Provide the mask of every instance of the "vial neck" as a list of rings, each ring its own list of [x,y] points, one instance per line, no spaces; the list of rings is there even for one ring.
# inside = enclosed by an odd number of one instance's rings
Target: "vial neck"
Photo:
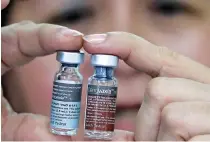
[[[61,71],[69,73],[76,72],[78,71],[79,67],[79,65],[77,64],[70,64],[62,63],[60,69]]]
[[[94,75],[95,77],[100,78],[110,78],[111,79],[114,75],[114,69],[111,67],[106,67],[96,66],[95,68]]]

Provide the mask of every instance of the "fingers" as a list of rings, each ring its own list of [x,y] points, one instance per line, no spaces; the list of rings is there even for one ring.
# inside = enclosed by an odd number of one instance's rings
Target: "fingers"
[[[189,140],[189,142],[196,141],[209,141],[210,139],[210,134],[208,135],[200,135],[196,136]]]
[[[148,87],[145,92],[145,97],[137,116],[135,139],[138,140],[142,140],[144,141],[149,140],[153,141],[156,140],[158,133],[160,123],[161,119],[161,113],[163,108],[170,103],[175,102],[201,101],[208,102],[210,101],[210,87],[209,85],[185,79],[177,78],[168,78],[161,77],[153,79],[149,84]]]
[[[113,137],[112,141],[134,141],[134,133],[132,132],[121,130],[115,130],[115,135]]]
[[[10,0],[1,0],[1,9],[3,9],[9,4]]]
[[[17,141],[21,140],[21,141],[25,140],[36,141],[64,141],[72,141],[77,139],[83,139],[82,136],[78,137],[60,136],[51,134],[49,128],[49,120],[47,117],[31,114],[16,114],[8,103],[6,99],[2,97],[2,121],[1,119],[2,125],[1,124],[2,132],[2,140],[4,141],[8,140],[9,141]],[[134,136],[133,132],[131,132],[120,130],[115,130],[115,134],[112,140],[113,141],[132,141],[134,140]]]
[[[2,128],[2,140],[5,141],[76,141],[75,137],[65,136],[54,135],[50,133],[49,128],[49,121],[47,117],[30,114],[19,114],[17,115],[13,115],[8,117],[6,122],[5,123]],[[115,130],[115,135],[112,140],[115,141],[122,141],[120,140],[127,141],[133,141],[135,135],[131,132],[119,130]]]
[[[20,114],[16,115],[12,115],[8,117],[6,122],[5,123],[2,128],[2,140],[15,141],[39,141],[63,141],[68,141],[72,140],[71,137],[54,135],[50,133],[48,123],[49,125],[49,122],[47,118],[43,116],[41,116],[30,114]]]
[[[28,21],[26,21],[19,23],[15,24],[2,28],[1,37],[2,35],[2,74],[3,74],[9,69],[27,63],[34,58],[38,56],[41,56],[51,54],[57,51],[58,50],[79,50],[82,46],[82,34],[77,31],[72,30],[65,27],[57,26],[58,25],[44,24],[36,24],[32,22]]]
[[[111,141],[134,141],[134,133],[132,132],[121,130],[115,129],[114,134]],[[85,141],[94,141],[96,140],[85,138]],[[104,140],[104,142],[106,141],[108,140]],[[98,142],[97,139],[96,142]]]
[[[3,125],[6,119],[9,115],[15,114],[15,113],[11,106],[5,98],[5,96],[4,98],[2,94],[1,96],[1,121]],[[3,95],[3,92],[1,92],[2,93]]]
[[[88,52],[92,54],[97,53],[109,54],[113,54],[118,56],[122,59],[129,65],[137,70],[146,72],[153,76],[162,75],[160,76],[170,75],[172,76],[186,78],[203,82],[210,83],[210,69],[201,64],[197,63],[190,59],[172,51],[167,48],[154,45],[150,43],[144,39],[135,35],[123,32],[111,32],[109,33],[84,36],[84,49]]]
[[[177,103],[172,103],[164,107],[164,108],[161,114],[161,121],[160,128],[158,136],[158,141],[187,141],[191,139],[193,137],[200,135],[210,134],[210,120],[209,122],[210,114],[210,102],[175,102]]]

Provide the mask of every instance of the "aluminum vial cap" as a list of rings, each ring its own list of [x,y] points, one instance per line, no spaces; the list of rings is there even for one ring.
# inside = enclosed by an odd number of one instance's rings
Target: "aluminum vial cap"
[[[84,61],[84,52],[80,51],[75,52],[73,51],[74,52],[70,51],[58,51],[57,54],[57,58],[56,56],[57,61],[61,62],[59,63],[75,64],[82,64]]]
[[[93,66],[97,66],[112,67],[116,67],[118,66],[119,58],[117,56],[111,55],[97,54],[95,54],[91,56],[91,63]]]

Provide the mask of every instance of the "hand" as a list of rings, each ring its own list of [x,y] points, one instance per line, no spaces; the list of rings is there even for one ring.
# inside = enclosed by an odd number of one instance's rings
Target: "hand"
[[[45,55],[53,53],[58,49],[71,50],[76,50],[80,48],[82,43],[82,35],[78,32],[60,26],[45,24],[36,24],[32,22],[27,21],[15,24],[2,28],[1,36],[2,36],[2,54],[1,71],[3,76],[6,72],[14,67],[22,65],[27,63],[36,57]],[[26,140],[71,140],[71,137],[66,137],[58,136],[54,135],[49,132],[49,118],[33,114],[22,113],[18,114],[12,110],[11,106],[7,101],[2,95],[2,107],[2,140],[8,140],[12,141],[21,140],[19,141]],[[2,0],[2,7],[6,6],[8,1]],[[72,36],[76,34],[78,36]]]
[[[42,56],[54,53],[57,50],[76,50],[80,49],[82,42],[82,35],[75,31],[62,27],[54,25],[44,24],[37,24],[30,22],[26,21],[19,23],[15,24],[2,28],[2,34],[1,32],[2,40],[2,55],[1,70],[3,75],[8,71],[13,68],[27,63],[34,59],[35,57]],[[18,114],[13,111],[10,106],[6,99],[2,95],[2,140],[38,140],[69,140],[72,138],[52,135],[49,131],[49,118],[42,116],[31,114],[22,113]]]
[[[2,28],[1,37],[2,35],[2,55],[1,70],[3,75],[8,71],[15,67],[23,65],[28,63],[36,57],[47,55],[54,53],[58,50],[79,50],[82,46],[82,36],[84,35],[79,32],[67,28],[55,25],[45,24],[36,24],[29,21],[25,21],[20,23],[15,24]],[[32,114],[24,113],[19,113],[14,112],[9,103],[2,94],[2,107],[2,140],[16,141],[29,140],[37,141],[42,140],[54,141],[57,140],[61,141],[78,140],[83,140],[83,135],[76,137],[60,136],[51,134],[49,131],[49,118],[44,116]],[[116,130],[116,135],[112,140],[133,140],[133,133],[124,131]],[[9,1],[7,0],[2,0],[2,8],[6,7]]]
[[[57,50],[79,50],[82,46],[82,34],[76,31],[68,29],[67,28],[54,25],[46,24],[36,24],[32,22],[27,21],[15,24],[2,28],[2,64],[1,62],[2,70],[2,76],[8,71],[13,68],[27,63],[34,59],[35,57],[42,56],[54,53]],[[23,113],[19,113],[14,112],[9,104],[2,94],[2,140],[20,141],[25,140],[37,140],[35,141],[44,140],[48,140],[52,141],[57,140],[83,140],[83,134],[79,137],[69,137],[54,135],[49,132],[49,118],[44,116],[32,114]],[[118,130],[114,139],[112,140],[131,140],[133,137],[133,133]]]
[[[129,65],[139,71],[144,71],[153,78],[146,89],[144,99],[138,114],[137,117],[135,136],[135,140],[142,141],[160,141],[167,140],[173,141],[177,140],[181,141],[206,140],[210,141],[210,68],[196,62],[184,56],[174,52],[164,47],[156,46],[137,36],[128,33],[118,32],[112,32],[104,34],[88,35],[83,37],[85,41],[83,46],[86,51],[90,53],[104,53],[117,55]]]

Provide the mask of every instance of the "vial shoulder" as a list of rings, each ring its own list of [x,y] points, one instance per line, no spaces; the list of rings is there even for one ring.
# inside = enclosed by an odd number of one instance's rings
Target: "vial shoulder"
[[[73,73],[75,74],[63,72],[59,72],[57,73],[56,74],[54,80],[57,80],[67,82],[78,83],[82,83],[83,79],[83,76],[79,73]]]
[[[114,77],[108,79],[106,78],[96,78],[95,76],[91,76],[90,78],[89,76],[88,83],[89,85],[93,85],[106,86],[110,86],[117,87],[118,86],[118,82],[116,78]]]

